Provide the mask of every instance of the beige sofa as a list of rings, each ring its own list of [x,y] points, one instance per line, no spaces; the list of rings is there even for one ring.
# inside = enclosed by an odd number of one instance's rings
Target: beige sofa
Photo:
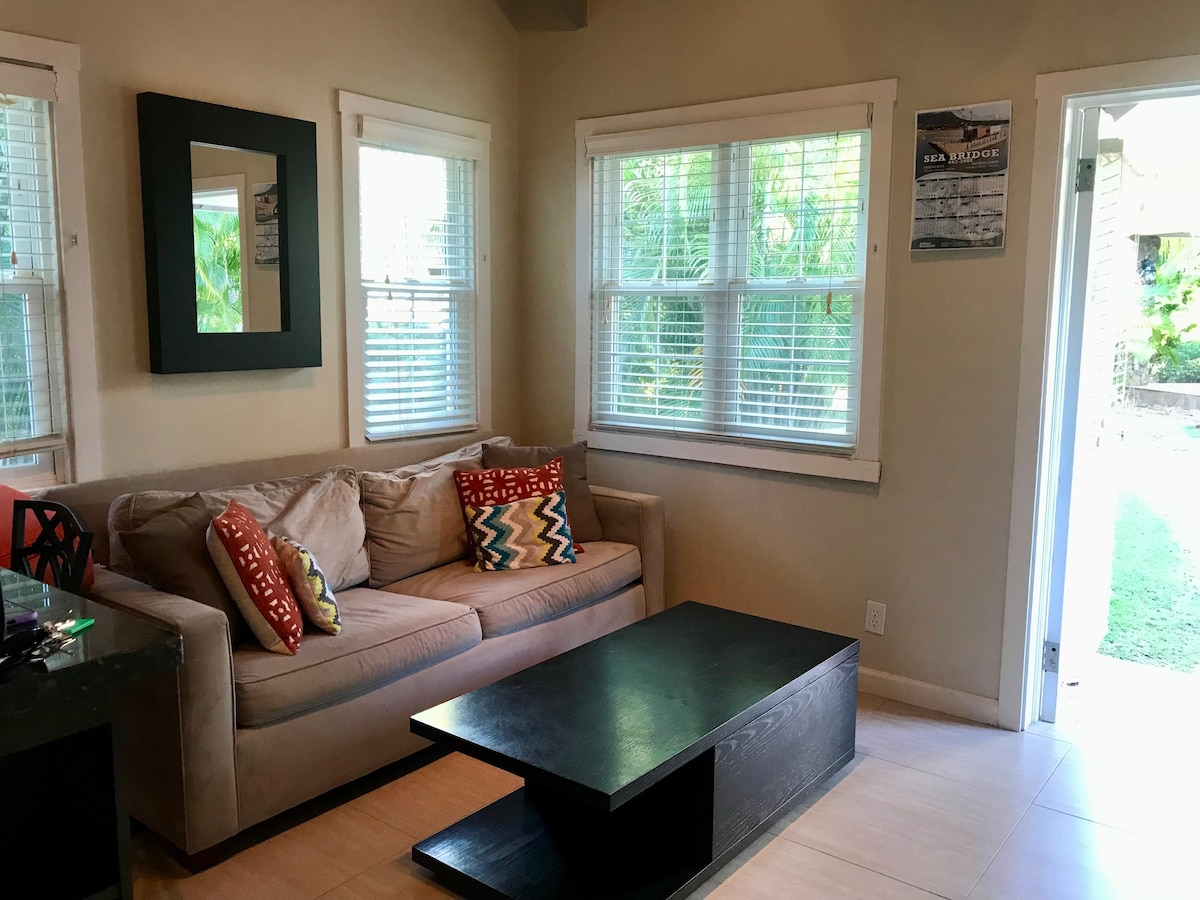
[[[216,507],[230,491],[213,490],[349,466],[360,473],[390,471],[452,449],[444,440],[210,467],[66,486],[43,493],[74,506],[94,527],[97,570],[92,595],[102,602],[157,621],[183,636],[183,663],[177,671],[140,686],[128,702],[129,805],[133,816],[190,854],[198,853],[269,817],[427,746],[408,729],[411,714],[514,672],[659,611],[663,605],[663,509],[659,497],[592,487],[604,540],[586,544],[577,564],[509,572],[477,573],[459,559],[375,589],[360,584],[337,591],[344,625],[340,636],[307,633],[296,657],[268,653],[252,643],[234,644],[227,615],[212,607],[158,590],[133,578],[118,535],[138,510],[163,499],[162,491],[199,492]],[[431,471],[427,463],[404,471]],[[471,456],[471,447],[450,456]]]

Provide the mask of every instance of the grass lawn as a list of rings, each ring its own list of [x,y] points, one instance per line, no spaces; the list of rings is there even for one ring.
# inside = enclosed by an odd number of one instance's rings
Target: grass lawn
[[[1187,672],[1200,671],[1200,559],[1175,539],[1169,522],[1133,492],[1121,492],[1118,501],[1109,621],[1109,630],[1098,651],[1115,658]]]

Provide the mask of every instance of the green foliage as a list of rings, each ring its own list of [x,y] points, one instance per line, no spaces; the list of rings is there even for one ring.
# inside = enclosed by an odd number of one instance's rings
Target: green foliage
[[[1162,366],[1157,376],[1157,381],[1168,383],[1200,383],[1200,341],[1193,341],[1180,344],[1175,348],[1175,360]]]
[[[1163,245],[1163,260],[1158,270],[1156,284],[1143,286],[1141,300],[1145,330],[1127,341],[1128,349],[1148,365],[1151,380],[1161,380],[1161,369],[1179,361],[1179,350],[1186,340],[1186,336],[1197,328],[1195,321],[1181,326],[1176,317],[1189,311],[1200,283],[1197,273],[1197,253],[1195,247],[1170,242]]]
[[[620,396],[637,398],[617,408],[620,413],[698,420],[704,415],[706,378],[705,341],[729,340],[742,361],[736,373],[740,420],[756,424],[807,428],[833,410],[836,397],[849,386],[853,328],[849,293],[828,297],[819,279],[845,277],[856,272],[861,137],[849,135],[630,158],[619,162],[621,201],[620,282],[708,282],[727,274],[738,258],[719,236],[724,199],[714,205],[714,178],[722,154],[749,154],[749,200],[743,261],[748,279],[772,279],[795,290],[746,292],[735,311],[718,309],[713,294],[622,294],[607,301],[603,314],[615,320],[614,360]],[[601,260],[603,268],[615,268],[618,260]],[[748,163],[744,156],[732,169]]]
[[[196,268],[196,282],[198,331],[202,333],[217,332],[224,333],[241,331],[242,323],[241,241],[238,214],[211,210],[193,210],[193,232]]]
[[[1124,492],[1120,495],[1116,525],[1109,630],[1100,648],[1101,653],[1116,658],[1190,672],[1200,667],[1200,572],[1192,555],[1174,537],[1170,523],[1133,492]]]

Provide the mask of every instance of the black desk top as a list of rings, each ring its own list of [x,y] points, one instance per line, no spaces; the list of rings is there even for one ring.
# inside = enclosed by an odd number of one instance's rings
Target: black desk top
[[[3,594],[4,616],[9,619],[18,609],[35,612],[39,625],[74,618],[94,618],[96,623],[77,635],[75,641],[43,661],[23,664],[0,672],[0,720],[37,710],[46,701],[86,697],[146,674],[176,667],[181,659],[181,640],[178,634],[141,618],[48,586],[7,569],[0,569],[0,590]]]
[[[857,640],[696,603],[685,603],[412,717],[413,733],[443,742],[602,809],[613,809],[734,732],[783,699],[857,653]]]

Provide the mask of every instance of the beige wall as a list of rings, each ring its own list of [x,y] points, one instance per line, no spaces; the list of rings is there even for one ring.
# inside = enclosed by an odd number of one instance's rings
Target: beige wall
[[[524,439],[537,443],[565,440],[571,432],[573,403],[574,121],[583,118],[892,77],[899,79],[892,190],[881,483],[878,488],[619,454],[593,454],[594,481],[664,494],[667,509],[669,602],[695,599],[861,636],[863,665],[992,698],[998,691],[1033,134],[1035,77],[1038,73],[1200,52],[1200,15],[1193,0],[1141,4],[1076,0],[994,0],[988,4],[951,0],[592,0],[588,28],[569,34],[523,34],[520,39],[521,255],[523,322],[539,341],[524,357]],[[1007,249],[912,258],[907,251],[915,109],[1012,98],[1014,113]],[[861,633],[866,598],[887,603],[886,637]]]
[[[572,429],[574,310],[573,286],[574,121],[588,117],[892,77],[899,78],[884,385],[883,482],[876,487],[616,454],[593,454],[595,481],[664,494],[668,511],[668,587],[672,601],[694,598],[863,637],[863,665],[994,698],[998,694],[1036,73],[1200,52],[1200,19],[1193,0],[1161,0],[1147,7],[1108,0],[908,0],[592,0],[589,27],[574,33],[516,35],[492,0],[213,0],[201,4],[154,0],[5,0],[0,29],[75,42],[83,48],[82,99],[99,363],[104,475],[114,475],[335,448],[345,442],[344,330],[340,171],[335,91],[340,88],[491,122],[494,427],[534,442],[565,441]],[[145,89],[309,119],[317,122],[324,366],[301,371],[151,376],[148,360],[134,95]],[[911,258],[907,246],[914,110],[1009,97],[1015,102],[1007,250]],[[888,604],[886,637],[861,635],[863,605],[868,596]]]
[[[191,3],[151,0],[6,0],[0,8],[0,30],[72,42],[82,47],[81,93],[99,373],[102,471],[107,476],[344,447],[346,431],[340,147],[335,91],[343,89],[491,123],[494,425],[502,433],[519,430],[516,359],[517,37],[506,19],[491,0],[286,0],[209,0]],[[135,96],[139,91],[153,91],[315,121],[317,130],[323,366],[304,370],[151,376],[149,366]]]

